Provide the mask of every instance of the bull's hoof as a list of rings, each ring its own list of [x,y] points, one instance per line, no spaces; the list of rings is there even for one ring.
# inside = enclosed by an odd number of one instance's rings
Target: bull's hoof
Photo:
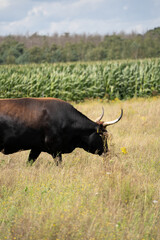
[[[33,165],[34,161],[32,160],[28,161],[27,160],[26,165],[27,167],[31,167]]]

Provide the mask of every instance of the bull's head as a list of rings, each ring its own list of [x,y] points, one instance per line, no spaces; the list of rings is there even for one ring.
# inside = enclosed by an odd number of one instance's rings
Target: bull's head
[[[121,113],[119,117],[116,119],[112,121],[106,122],[101,121],[104,115],[104,110],[102,107],[102,112],[101,116],[96,119],[95,121],[97,125],[96,126],[96,131],[89,136],[89,152],[93,153],[97,153],[98,155],[102,155],[102,154],[107,152],[108,150],[107,138],[108,136],[107,132],[106,127],[112,125],[116,123],[122,118],[123,114],[123,110],[121,108]]]

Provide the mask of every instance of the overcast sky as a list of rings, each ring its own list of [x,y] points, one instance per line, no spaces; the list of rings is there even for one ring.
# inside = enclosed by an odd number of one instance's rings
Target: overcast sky
[[[114,32],[118,33],[122,31],[129,33],[133,31],[139,33],[143,33],[150,29],[160,26],[160,0],[0,0],[0,35],[19,34],[32,34],[36,32],[40,34],[46,34],[51,35],[55,33],[61,34],[68,32],[72,34],[76,33],[97,34],[111,34]]]

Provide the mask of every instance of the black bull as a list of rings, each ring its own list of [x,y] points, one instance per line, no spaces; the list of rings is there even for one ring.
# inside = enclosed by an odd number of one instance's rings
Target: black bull
[[[121,114],[119,118],[111,122],[104,122],[100,121],[104,114],[104,110],[101,116],[94,122],[89,119],[70,104],[62,100],[51,98],[24,98],[20,99],[0,99],[0,151],[5,154],[11,154],[21,150],[27,150],[31,149],[28,160],[31,164],[35,161],[41,152],[46,152],[52,155],[53,158],[56,159],[56,163],[61,162],[63,153],[70,153],[76,148],[82,148],[87,151],[94,154],[95,153],[99,155],[108,151],[108,147],[106,137],[106,126],[113,124],[119,121],[123,115],[123,111],[121,109]]]

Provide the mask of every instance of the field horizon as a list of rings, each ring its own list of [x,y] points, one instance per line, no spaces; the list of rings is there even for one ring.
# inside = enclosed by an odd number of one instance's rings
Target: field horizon
[[[125,240],[156,240],[160,239],[160,141],[160,97],[154,97],[150,98],[134,98],[130,100],[120,101],[118,98],[112,101],[98,99],[94,100],[87,100],[81,103],[73,103],[73,106],[93,120],[102,113],[100,112],[103,105],[105,113],[103,120],[108,121],[112,120],[119,116],[120,110],[123,107],[124,114],[122,120],[115,125],[107,128],[109,135],[108,141],[109,145],[109,152],[107,157],[103,158],[96,155],[90,154],[81,149],[77,149],[70,154],[63,155],[63,159],[62,166],[56,167],[54,162],[50,155],[42,153],[32,167],[27,167],[26,162],[28,157],[29,151],[20,152],[10,155],[4,155],[0,153],[0,240],[74,240]]]

